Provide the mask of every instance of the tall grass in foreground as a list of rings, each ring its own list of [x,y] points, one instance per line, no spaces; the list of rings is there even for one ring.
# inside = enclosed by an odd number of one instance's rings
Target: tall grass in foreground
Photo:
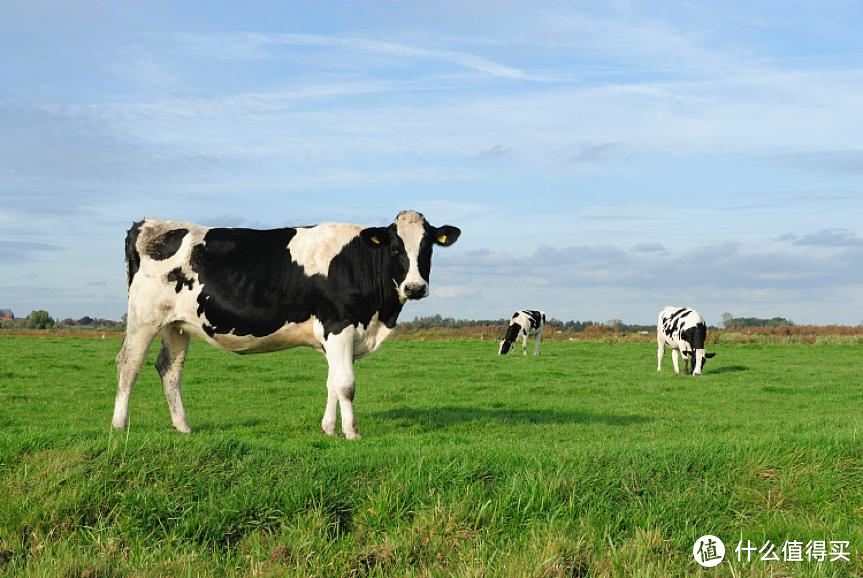
[[[108,429],[114,392],[113,358],[120,340],[0,338],[0,572],[12,575],[63,576],[249,575],[266,576],[652,576],[714,575],[779,576],[861,575],[863,480],[861,349],[856,345],[715,345],[718,354],[700,378],[673,375],[669,358],[663,373],[655,373],[655,346],[635,343],[547,342],[542,357],[497,356],[494,342],[393,341],[377,355],[359,362],[355,410],[364,439],[358,442],[327,438],[317,431],[325,399],[326,366],[319,354],[304,350],[240,358],[193,342],[183,391],[194,435],[174,433],[155,371],[147,367],[133,395],[129,434]],[[852,562],[735,562],[734,548],[739,539],[780,544],[787,540],[849,540]],[[701,569],[690,555],[695,539],[710,532],[726,541],[726,561],[715,569]]]

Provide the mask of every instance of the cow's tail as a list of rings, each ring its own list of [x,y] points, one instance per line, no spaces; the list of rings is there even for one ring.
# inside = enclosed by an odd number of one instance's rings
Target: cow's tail
[[[144,220],[133,223],[132,227],[127,232],[125,246],[125,257],[128,286],[130,286],[140,266],[140,255],[137,249],[137,241],[140,231],[141,226],[144,224]]]

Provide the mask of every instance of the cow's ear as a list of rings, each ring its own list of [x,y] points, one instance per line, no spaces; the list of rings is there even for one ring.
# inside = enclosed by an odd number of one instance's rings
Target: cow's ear
[[[708,358],[712,358],[716,356],[716,353],[712,352],[707,352],[709,353],[705,353],[705,357]]]
[[[455,243],[461,233],[460,229],[454,226],[444,225],[444,226],[436,228],[433,232],[434,243],[441,246],[449,246]]]
[[[390,241],[390,231],[386,228],[376,227],[364,228],[360,233],[360,236],[367,245],[374,248],[389,245]]]

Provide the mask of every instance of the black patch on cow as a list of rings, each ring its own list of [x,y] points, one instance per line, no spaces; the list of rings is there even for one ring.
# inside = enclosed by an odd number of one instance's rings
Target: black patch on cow
[[[446,225],[436,228],[424,221],[424,234],[420,244],[417,261],[420,274],[426,282],[430,282],[430,274],[433,246],[436,244],[443,246],[450,246],[459,238],[461,231],[456,227]],[[396,226],[392,225],[392,229],[395,237]],[[443,237],[444,241],[439,240]]]
[[[688,316],[688,315],[692,313],[692,310],[688,310],[680,316],[680,318],[681,320]]]
[[[524,310],[528,317],[530,324],[530,329],[535,330],[539,328],[540,322],[543,316],[539,311],[533,310]]]
[[[449,225],[445,225],[432,230],[432,234],[433,242],[441,246],[449,246],[456,242],[456,240],[460,237],[461,231],[459,228]]]
[[[156,360],[155,366],[160,377],[165,377],[171,366],[171,358],[170,351],[166,343],[163,342]]]
[[[394,327],[402,307],[394,282],[401,283],[407,275],[408,259],[401,238],[394,233],[387,243],[372,247],[359,235],[347,243],[331,261],[327,275],[307,275],[302,266],[293,262],[288,245],[296,233],[294,228],[266,230],[213,228],[204,235],[204,243],[193,248],[190,263],[202,287],[198,300],[198,315],[205,314],[210,325],[204,324],[204,329],[209,335],[230,333],[260,337],[272,334],[286,324],[304,322],[313,315],[323,324],[325,336],[339,332],[351,325],[368,325],[376,312],[387,327]]]
[[[176,267],[167,274],[166,278],[168,282],[175,282],[175,290],[178,294],[182,290],[183,286],[187,286],[191,290],[194,285],[194,280],[185,275],[180,267]]]
[[[505,340],[512,342],[516,341],[523,327],[518,323],[512,323],[509,327],[505,336]]]
[[[669,321],[674,319],[681,313],[687,310],[687,308],[683,307],[674,312],[669,318]]]
[[[704,349],[704,345],[706,340],[707,330],[706,324],[702,322],[681,331],[681,339],[689,343],[690,347],[693,351],[697,349]]]
[[[128,286],[131,286],[132,281],[140,266],[140,257],[136,245],[140,230],[144,220],[133,223],[132,227],[127,232],[125,246],[125,253],[127,268],[127,278]]]
[[[430,282],[430,274],[432,253],[434,241],[433,235],[435,231],[426,223],[424,223],[424,234],[420,244],[417,261],[419,270],[421,276],[426,282]]]
[[[338,333],[347,326],[359,323],[368,325],[375,313],[379,313],[379,319],[389,328],[394,327],[403,306],[398,297],[396,286],[401,284],[407,276],[410,263],[402,239],[396,234],[394,225],[391,230],[392,235],[389,244],[383,248],[370,248],[358,237],[346,244],[330,263],[327,278],[327,299],[322,302],[315,314],[324,324],[325,334]],[[428,281],[429,269],[422,275]]]
[[[170,258],[178,251],[183,239],[188,232],[188,229],[182,228],[177,228],[169,231],[153,239],[151,243],[146,247],[147,255],[155,260],[164,260]]]

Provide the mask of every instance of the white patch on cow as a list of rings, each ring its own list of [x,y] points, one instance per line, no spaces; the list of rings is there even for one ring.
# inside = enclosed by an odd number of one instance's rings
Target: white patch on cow
[[[408,299],[404,288],[410,284],[422,284],[425,288],[425,294],[428,295],[428,280],[423,278],[419,270],[419,254],[421,243],[425,234],[425,218],[421,214],[414,211],[404,211],[398,215],[395,221],[397,234],[402,239],[409,262],[409,269],[405,279],[397,289],[403,303]]]
[[[347,439],[359,439],[360,435],[357,429],[352,407],[355,390],[355,380],[353,362],[354,358],[353,349],[356,329],[352,326],[348,326],[339,333],[332,333],[328,335],[324,344],[326,357],[328,362],[328,373],[327,386],[328,394],[324,417],[321,423],[321,429],[328,435],[333,435],[335,430],[336,414],[337,405],[341,410],[342,431]]]
[[[189,263],[192,247],[202,241],[207,228],[179,221],[157,221],[147,220],[142,224],[136,245],[141,259],[141,265],[129,288],[129,301],[128,322],[137,325],[155,325],[160,326],[176,322],[195,321],[197,317],[189,318],[187,311],[197,311],[197,297],[201,290],[196,274],[191,270]],[[164,260],[155,260],[149,257],[147,252],[153,242],[167,232],[176,228],[183,228],[189,231],[175,254]],[[179,268],[187,278],[195,281],[191,291],[183,287],[178,295],[175,288],[177,283],[168,281],[168,273]]]
[[[354,338],[354,359],[373,353],[386,339],[394,331],[379,320],[379,313],[375,313],[367,326],[361,324],[355,325]]]
[[[287,323],[275,332],[265,336],[241,335],[235,335],[233,330],[227,334],[217,333],[211,337],[203,333],[204,338],[208,341],[233,352],[241,354],[260,353],[284,350],[300,346],[309,346],[323,352],[321,342],[314,335],[314,323],[318,320],[313,316],[306,321],[299,323]]]
[[[153,245],[167,233],[173,230],[181,229],[185,229],[189,230],[200,227],[181,221],[176,221],[146,220],[140,230],[136,245],[141,253],[149,254]],[[183,245],[188,242],[190,235],[187,234],[183,240]]]
[[[298,228],[296,234],[288,244],[293,262],[303,267],[305,273],[310,276],[315,274],[327,276],[330,264],[334,257],[339,254],[344,247],[363,230],[360,226],[342,223],[324,223],[313,227],[305,228]]]

